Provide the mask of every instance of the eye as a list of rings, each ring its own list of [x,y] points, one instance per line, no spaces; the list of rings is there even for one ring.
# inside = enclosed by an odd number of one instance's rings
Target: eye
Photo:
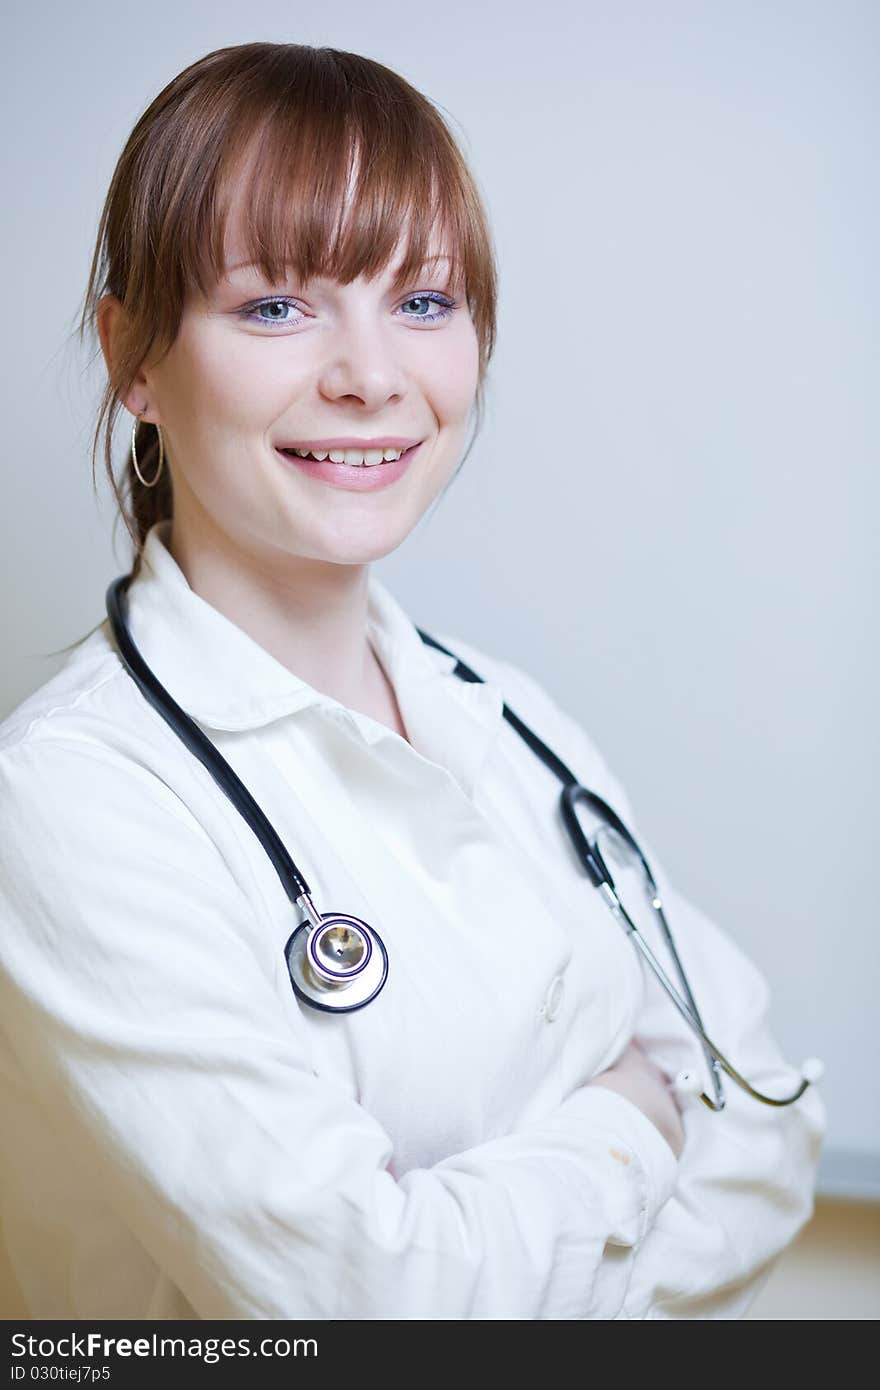
[[[244,307],[238,314],[239,319],[265,326],[290,326],[301,321],[303,316],[299,310],[296,301],[288,297],[270,297],[255,302]],[[402,306],[417,305],[420,312],[402,315],[424,323],[432,324],[450,318],[458,305],[455,301],[437,292],[432,291],[409,297]],[[294,318],[283,313],[287,309],[296,310],[300,317]],[[432,303],[438,306],[433,312],[426,312]],[[273,313],[264,315],[262,311],[271,309]]]
[[[403,303],[419,305],[423,308],[434,302],[441,307],[433,313],[407,314],[403,316],[419,319],[424,322],[432,323],[449,318],[457,307],[456,302],[436,292],[429,292],[411,297]]]
[[[275,309],[279,307],[295,309],[297,307],[295,301],[285,297],[277,298],[264,299],[246,307],[239,312],[239,317],[245,320],[265,325],[279,324],[284,327],[299,321],[288,317],[281,317],[275,314],[264,318],[259,311],[265,308]]]

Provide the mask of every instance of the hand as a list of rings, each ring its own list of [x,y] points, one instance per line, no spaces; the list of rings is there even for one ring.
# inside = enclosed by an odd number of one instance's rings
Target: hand
[[[590,1080],[589,1085],[600,1085],[616,1091],[637,1106],[662,1134],[678,1159],[683,1149],[685,1136],[677,1103],[668,1079],[660,1069],[645,1053],[635,1040],[631,1040],[624,1052],[616,1063]]]

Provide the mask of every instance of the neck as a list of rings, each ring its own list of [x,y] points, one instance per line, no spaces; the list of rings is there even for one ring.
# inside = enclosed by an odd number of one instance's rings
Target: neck
[[[244,551],[213,526],[189,524],[189,519],[175,515],[166,544],[193,591],[247,634],[291,672],[315,688],[350,707],[361,707],[375,690],[383,673],[366,635],[369,564],[336,564],[264,549],[257,553]]]

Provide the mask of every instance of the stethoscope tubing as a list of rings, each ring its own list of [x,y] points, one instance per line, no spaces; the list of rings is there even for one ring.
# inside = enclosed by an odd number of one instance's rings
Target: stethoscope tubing
[[[313,926],[320,924],[321,918],[312,901],[309,886],[269,820],[249,791],[216,747],[174,700],[143,659],[128,632],[123,603],[132,576],[123,575],[111,583],[107,591],[107,608],[116,641],[130,673],[146,698],[205,768],[252,829],[273,864],[287,896],[294,904],[301,901]]]

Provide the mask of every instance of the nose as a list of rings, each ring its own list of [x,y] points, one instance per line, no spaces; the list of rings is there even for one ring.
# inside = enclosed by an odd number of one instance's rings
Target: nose
[[[375,323],[348,318],[333,335],[333,340],[321,369],[319,385],[322,393],[329,401],[343,401],[350,399],[371,410],[381,409],[387,401],[401,398],[406,390],[404,368],[395,344],[393,331]]]

